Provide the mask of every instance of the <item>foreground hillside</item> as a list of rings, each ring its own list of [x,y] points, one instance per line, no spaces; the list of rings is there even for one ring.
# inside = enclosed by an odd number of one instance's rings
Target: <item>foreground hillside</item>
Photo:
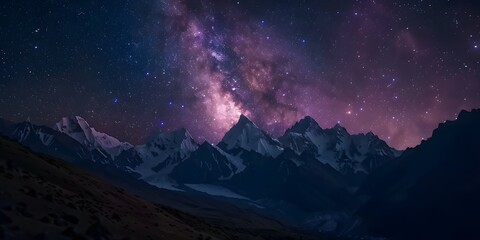
[[[307,239],[306,237],[288,233],[281,230],[265,227],[258,229],[253,228],[241,229],[211,223],[207,220],[196,217],[165,206],[154,204],[132,195],[109,183],[63,161],[37,154],[13,141],[0,136],[0,239],[183,239]]]

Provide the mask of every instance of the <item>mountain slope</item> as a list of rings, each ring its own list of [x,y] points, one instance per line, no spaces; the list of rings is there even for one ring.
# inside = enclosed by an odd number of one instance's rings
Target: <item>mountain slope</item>
[[[123,143],[106,134],[97,132],[81,117],[64,118],[54,126],[57,130],[44,126],[39,126],[29,122],[13,123],[0,118],[0,132],[7,136],[36,151],[66,160],[91,169],[103,169],[100,171],[119,171],[142,179],[158,187],[174,189],[168,179],[168,175],[178,163],[187,157],[197,146],[190,134],[184,129],[172,132],[158,134],[144,145],[134,147],[127,143]]]
[[[365,227],[371,232],[387,236],[393,239],[476,239],[480,238],[478,230],[478,218],[480,211],[478,204],[480,200],[480,179],[477,175],[480,171],[480,109],[470,112],[462,111],[456,120],[443,123],[434,131],[432,137],[425,141],[415,148],[406,150],[401,157],[390,162],[368,177],[359,192],[362,196],[372,197],[358,213],[365,221]]]
[[[278,141],[273,139],[265,132],[259,128],[245,116],[241,115],[238,121],[225,135],[221,141],[218,145],[220,148],[228,152],[235,152],[239,150],[254,151],[261,154],[265,156],[276,157],[281,153],[282,149],[281,145]]]
[[[241,159],[227,154],[220,149],[205,141],[197,150],[192,153],[190,157],[181,162],[172,172],[171,177],[179,182],[186,183],[214,183],[220,180],[225,180],[230,178],[235,174],[244,170],[245,168]]]
[[[0,119],[0,122],[3,127],[0,129],[2,134],[16,140],[23,145],[27,146],[35,151],[63,158],[68,161],[80,163],[85,159],[95,162],[99,162],[106,161],[104,157],[95,155],[75,140],[64,134],[47,127],[39,126],[33,124],[29,122],[13,123]]]
[[[142,162],[135,150],[132,148],[123,151],[114,159],[102,149],[91,147],[94,145],[86,145],[79,142],[70,136],[64,133],[45,126],[35,125],[28,121],[14,124],[0,118],[0,133],[19,142],[23,145],[28,147],[35,151],[66,160],[84,166],[96,165],[101,167],[118,168],[125,172],[130,173],[129,169],[134,168]]]
[[[133,148],[133,146],[126,142],[121,142],[117,139],[104,133],[99,132],[92,127],[81,117],[77,116],[71,117],[63,117],[60,121],[56,123],[53,129],[66,134],[85,146],[90,150],[96,149],[109,155],[113,158],[119,155],[122,151],[127,150]]]
[[[185,159],[198,148],[198,144],[193,139],[193,138],[187,130],[182,128],[172,132],[162,132],[157,134],[143,145],[136,146],[135,148],[141,157],[142,163],[132,171],[134,171],[139,174],[141,179],[155,186],[173,190],[177,190],[175,187],[176,184],[170,178],[170,173]]]
[[[298,155],[290,149],[286,149],[277,158],[257,158],[242,172],[233,176],[231,180],[223,184],[237,193],[250,199],[272,211],[272,215],[289,223],[316,231],[325,231],[333,234],[346,228],[350,223],[346,218],[358,205],[358,200],[349,190],[349,186],[340,173],[328,165],[320,162],[306,152]],[[325,225],[332,226],[327,228],[321,227]]]
[[[226,226],[213,225],[202,219],[164,206],[151,203],[132,195],[100,178],[96,177],[85,171],[60,160],[37,154],[25,148],[10,140],[0,137],[0,207],[0,238],[11,239],[59,239],[64,238],[75,239],[131,239],[285,239],[296,235],[280,231],[272,232],[251,229],[247,231]]]

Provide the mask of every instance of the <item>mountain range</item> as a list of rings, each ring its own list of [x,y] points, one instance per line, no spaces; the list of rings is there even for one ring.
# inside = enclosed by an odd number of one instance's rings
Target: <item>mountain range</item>
[[[331,236],[352,239],[368,236],[384,236],[394,239],[413,239],[417,236],[428,237],[463,236],[458,233],[462,226],[452,222],[469,208],[475,208],[480,183],[473,170],[480,170],[478,163],[479,156],[474,146],[479,146],[480,110],[474,110],[470,112],[462,111],[456,121],[442,123],[430,138],[414,148],[399,152],[371,132],[364,134],[351,134],[343,127],[338,124],[331,128],[321,128],[313,118],[308,116],[298,121],[276,140],[243,115],[217,145],[207,142],[197,143],[187,129],[158,133],[142,145],[134,145],[97,130],[79,116],[65,117],[51,127],[35,125],[30,122],[13,123],[6,120],[0,120],[0,133],[37,152],[58,158],[87,169],[152,201],[166,201],[169,197],[160,200],[152,197],[157,190],[167,192],[165,196],[178,199],[185,197],[208,202],[217,202],[256,213],[318,236]],[[437,211],[448,204],[457,204],[462,211]],[[476,211],[471,209],[472,213],[467,215],[471,224],[463,226],[475,230],[474,218]],[[190,212],[189,205],[203,205],[198,202],[173,206]],[[438,236],[430,233],[438,226],[446,226],[444,231],[438,231]],[[195,211],[202,217],[210,215],[199,208]],[[446,220],[441,222],[430,221],[432,215]],[[450,196],[451,192],[462,197],[458,199]],[[227,212],[233,207],[224,207],[223,213]],[[419,227],[423,221],[430,222],[423,227]],[[439,198],[432,204],[433,196]],[[139,192],[140,187],[149,191]],[[463,231],[470,236],[474,233]],[[405,231],[402,226],[409,226]]]
[[[237,123],[226,133],[224,138],[216,146],[207,142],[198,144],[185,128],[170,132],[161,132],[144,144],[135,146],[127,142],[122,142],[115,138],[92,127],[82,118],[78,116],[63,118],[52,127],[40,126],[27,122],[15,124],[2,119],[2,133],[38,151],[51,154],[72,161],[87,161],[121,169],[159,187],[174,188],[175,183],[183,177],[179,173],[189,165],[200,170],[206,167],[220,169],[216,174],[215,180],[226,180],[241,172],[252,162],[252,158],[258,159],[277,158],[280,154],[291,152],[291,156],[299,156],[303,153],[311,155],[321,163],[328,165],[344,175],[366,175],[387,161],[399,155],[400,151],[393,149],[371,132],[367,134],[350,135],[345,129],[338,124],[330,129],[323,129],[310,117],[306,117],[287,130],[278,140],[273,138],[250,121],[246,116],[242,115]],[[296,161],[292,158],[297,168],[304,163]],[[248,156],[253,154],[258,156]],[[202,181],[197,177],[197,181]]]

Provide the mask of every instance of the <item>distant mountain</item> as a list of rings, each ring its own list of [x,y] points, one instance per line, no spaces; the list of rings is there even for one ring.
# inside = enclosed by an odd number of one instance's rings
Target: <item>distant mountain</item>
[[[217,147],[205,141],[202,145],[187,158],[178,165],[173,171],[171,177],[179,182],[186,183],[214,183],[220,180],[225,180],[229,179],[234,175],[244,170],[245,166],[242,159],[237,157],[233,156],[227,154]]]
[[[140,178],[155,186],[175,190],[177,189],[174,187],[175,183],[170,178],[170,174],[177,166],[179,164],[198,148],[198,144],[194,141],[192,135],[184,128],[171,132],[161,132],[148,141],[146,144],[137,146],[135,148],[141,157],[143,163],[133,170],[141,176]]]
[[[132,144],[125,142],[121,142],[117,139],[104,133],[99,132],[93,128],[82,118],[78,116],[71,117],[64,117],[58,122],[54,125],[53,129],[66,134],[85,146],[90,150],[94,150],[95,149],[102,153],[107,154],[113,159],[117,156],[123,151],[128,150],[133,148]]]
[[[390,147],[383,141],[371,132],[364,134],[350,135],[347,130],[338,124],[329,129],[322,129],[313,118],[307,116],[288,129],[283,136],[279,138],[284,147],[292,149],[298,154],[306,151],[314,154],[315,158],[324,163],[328,164],[337,170],[345,174],[351,174],[358,173],[367,174],[383,164],[399,155],[400,152]]]
[[[238,121],[225,135],[221,141],[218,145],[219,147],[227,152],[237,152],[241,150],[252,151],[259,153],[265,156],[277,157],[281,153],[283,149],[278,141],[269,136],[267,133],[259,128],[245,116],[241,115]]]
[[[91,152],[81,144],[67,135],[44,126],[39,126],[35,125],[30,122],[13,123],[6,120],[0,119],[1,133],[8,137],[16,140],[22,144],[29,147],[35,151],[53,156],[55,156],[71,162],[82,163],[83,161],[98,162],[106,162],[107,160],[100,154],[95,154],[95,152]]]
[[[88,123],[83,121],[85,130],[74,127],[73,123],[68,127],[63,128],[63,132],[44,126],[39,126],[27,121],[15,124],[2,119],[1,121],[3,126],[0,129],[1,133],[9,137],[18,141],[24,145],[29,147],[36,151],[67,160],[85,166],[90,165],[97,165],[112,168],[118,168],[130,173],[130,169],[134,168],[142,162],[137,153],[133,148],[126,148],[114,155],[110,155],[106,149],[97,140],[103,140],[103,144],[107,144],[106,138],[115,139],[105,134],[96,132],[94,129],[88,129]],[[117,147],[122,148],[129,144],[123,143]],[[98,138],[94,138],[93,131]],[[108,150],[113,150],[113,147]]]
[[[176,190],[175,184],[169,177],[169,173],[183,160],[199,147],[187,130],[182,129],[172,132],[163,132],[158,134],[143,145],[134,146],[126,142],[122,142],[108,134],[102,133],[93,128],[82,117],[74,116],[63,118],[51,128],[44,126],[40,126],[27,122],[15,124],[4,120],[0,120],[0,132],[39,152],[44,153],[92,168],[96,165],[103,168],[117,169],[128,174],[133,175],[158,187]]]
[[[156,186],[173,189],[176,181],[168,176],[180,163],[190,157],[199,147],[189,132],[185,129],[181,129],[171,132],[162,132],[157,134],[142,145],[134,146],[127,142],[123,142],[105,133],[99,132],[79,116],[63,117],[53,128],[35,125],[29,122],[15,124],[2,119],[0,126],[0,131],[30,147],[42,152],[73,161],[86,161],[122,169]],[[291,149],[298,155],[304,152],[308,152],[321,162],[329,164],[335,169],[345,174],[367,174],[387,161],[397,156],[399,152],[389,146],[372,133],[351,135],[342,127],[338,125],[330,129],[323,129],[310,117],[306,117],[287,130],[279,141],[271,137],[249,120],[246,116],[242,115],[237,122],[225,135],[217,147],[206,150],[208,144],[197,153],[196,157],[204,155],[208,152],[208,161],[212,161],[215,155],[228,160],[224,163],[230,166],[230,176],[224,176],[225,172],[219,175],[219,179],[229,178],[245,168],[253,161],[260,158],[269,157],[278,157],[286,148]],[[178,170],[175,175],[178,180],[185,179]],[[181,164],[182,168],[186,168],[187,164]]]
[[[136,146],[136,148],[141,154],[143,158],[148,159],[154,159],[160,162],[168,161],[171,163],[178,163],[182,159],[186,158],[194,151],[198,148],[198,144],[194,141],[192,136],[186,129],[182,128],[172,132],[161,132],[148,141],[145,145]]]
[[[408,149],[398,158],[387,163],[369,176],[359,190],[359,194],[370,200],[359,210],[358,215],[364,219],[364,227],[369,232],[395,239],[480,239],[479,224],[480,208],[478,204],[480,200],[480,109],[470,111],[462,111],[458,116],[457,120],[443,123],[434,131],[432,137],[424,141],[417,147]]]

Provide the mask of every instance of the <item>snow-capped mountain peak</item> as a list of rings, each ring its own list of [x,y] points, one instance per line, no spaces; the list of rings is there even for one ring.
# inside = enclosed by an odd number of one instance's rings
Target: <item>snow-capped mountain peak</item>
[[[63,117],[60,121],[56,123],[53,129],[68,135],[86,147],[91,150],[96,149],[104,151],[108,154],[113,158],[118,155],[124,150],[129,149],[133,147],[130,143],[122,142],[115,138],[105,133],[99,132],[89,125],[84,118],[77,116],[70,117]]]
[[[244,115],[241,115],[238,121],[225,135],[219,145],[223,150],[227,151],[240,148],[249,151],[255,151],[263,155],[275,157],[279,155],[283,149],[278,141],[272,138],[265,132],[258,127]]]
[[[182,128],[175,131],[169,132],[162,132],[157,135],[151,140],[146,144],[150,149],[151,151],[172,152],[170,153],[177,152],[181,155],[178,157],[184,158],[190,153],[194,151],[198,148],[198,144],[194,140],[190,133],[184,128]]]
[[[286,133],[291,133],[289,132],[298,133],[305,133],[309,131],[315,131],[322,130],[320,126],[318,124],[312,117],[308,116],[305,117],[297,122],[290,128],[286,130]]]
[[[134,170],[136,172],[141,175],[142,179],[151,184],[158,187],[176,190],[173,183],[170,181],[169,176],[172,171],[183,161],[189,157],[191,153],[198,149],[198,145],[190,134],[186,129],[182,128],[175,131],[169,132],[160,132],[149,139],[146,144],[137,146],[135,148],[143,160],[143,163]]]
[[[293,150],[298,154],[305,152],[313,153],[318,160],[329,165],[338,170],[344,172],[361,172],[368,173],[389,159],[393,158],[400,153],[394,149],[389,147],[387,144],[372,133],[351,135],[345,128],[338,123],[331,128],[322,129],[312,117],[305,117],[285,132],[285,133],[280,139],[283,145]]]
[[[242,159],[229,155],[216,146],[206,141],[200,145],[196,151],[192,153],[190,157],[181,162],[171,173],[171,177],[182,182],[204,183],[208,183],[213,181],[230,179],[234,175],[244,170],[245,166]]]
[[[350,135],[349,134],[345,127],[344,127],[338,123],[337,123],[331,128],[329,129],[332,131],[338,132],[336,133],[342,135],[348,135],[346,134]]]
[[[237,124],[242,125],[248,124],[252,124],[256,126],[250,119],[243,114],[241,114],[237,123]]]
[[[144,166],[140,166],[147,171],[151,171],[154,167],[158,169],[161,168],[160,166],[167,165],[176,164],[186,158],[199,147],[198,145],[194,140],[190,133],[186,129],[182,128],[171,132],[161,132],[157,134],[149,140],[143,145],[136,146],[137,150],[144,159]]]
[[[323,130],[313,118],[309,116],[307,116],[295,123],[291,128],[287,129],[284,135],[279,138],[284,147],[290,148],[298,154],[300,154],[305,151],[318,152],[318,145],[325,145],[324,136]]]

